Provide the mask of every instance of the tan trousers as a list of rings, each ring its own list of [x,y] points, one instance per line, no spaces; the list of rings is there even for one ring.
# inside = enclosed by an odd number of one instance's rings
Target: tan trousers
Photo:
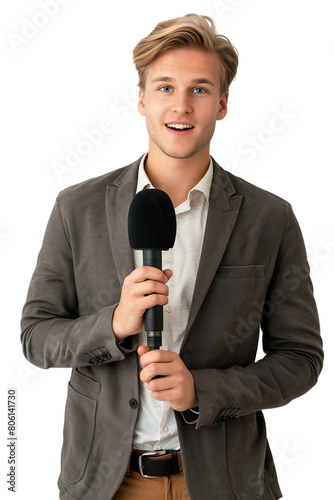
[[[129,468],[119,489],[112,499],[115,500],[190,500],[187,490],[183,473],[181,460],[179,457],[179,463],[180,473],[175,475],[152,478],[144,478],[138,473],[130,470]]]

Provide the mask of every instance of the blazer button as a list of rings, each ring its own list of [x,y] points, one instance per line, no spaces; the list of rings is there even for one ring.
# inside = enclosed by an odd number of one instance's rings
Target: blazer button
[[[93,365],[97,365],[99,362],[97,358],[95,356],[93,359],[92,357],[89,361],[89,363]]]
[[[137,400],[133,398],[133,400],[132,398],[129,402],[129,404],[132,409],[136,409],[139,405],[138,401]]]

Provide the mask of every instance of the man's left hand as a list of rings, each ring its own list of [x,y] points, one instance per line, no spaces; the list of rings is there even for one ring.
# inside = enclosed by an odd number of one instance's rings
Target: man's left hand
[[[140,346],[137,351],[141,357],[142,370],[140,376],[141,381],[145,383],[148,390],[150,390],[153,398],[159,401],[168,401],[173,409],[177,411],[183,411],[198,406],[197,396],[193,377],[177,353],[171,351],[161,350],[157,350],[149,351],[149,348],[145,346]]]

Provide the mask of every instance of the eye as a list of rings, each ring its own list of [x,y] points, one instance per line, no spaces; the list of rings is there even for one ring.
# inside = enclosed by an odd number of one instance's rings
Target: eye
[[[206,90],[200,87],[198,87],[194,89],[194,93],[201,94],[206,93]]]
[[[158,89],[165,93],[167,93],[171,91],[171,87],[166,85],[167,86],[160,87],[162,88]]]

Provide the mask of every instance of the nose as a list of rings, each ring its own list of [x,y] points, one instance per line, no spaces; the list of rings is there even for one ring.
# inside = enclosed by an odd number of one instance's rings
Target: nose
[[[173,102],[172,107],[172,111],[181,115],[183,114],[187,114],[192,112],[191,98],[188,92],[183,91],[185,92],[176,92]]]

